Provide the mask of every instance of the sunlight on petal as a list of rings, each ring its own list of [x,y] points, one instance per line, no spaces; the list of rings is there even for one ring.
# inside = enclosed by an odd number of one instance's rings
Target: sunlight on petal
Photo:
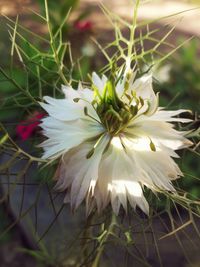
[[[130,195],[137,197],[142,197],[143,193],[141,187],[138,182],[130,181],[126,181],[125,184],[128,191]]]
[[[127,190],[129,194],[135,197],[142,197],[143,193],[141,187],[138,182],[132,181],[121,180],[117,181],[113,181],[111,185],[109,182],[108,187],[108,191],[112,192],[114,188],[118,195],[119,193],[124,194],[124,188],[126,187]]]
[[[136,138],[132,144],[132,148],[137,151],[151,151],[150,144],[150,140],[146,138],[138,138],[137,140]]]
[[[95,180],[91,180],[89,188],[89,193],[91,190],[92,194],[93,196],[94,194],[94,189],[96,185],[96,181]]]
[[[125,145],[126,146],[131,149],[135,150],[136,151],[147,151],[151,152],[152,150],[151,146],[150,143],[151,145],[151,140],[147,137],[141,137],[143,138],[138,138],[124,139],[123,141]],[[155,145],[156,151],[160,151],[160,149],[157,145],[156,147]]]
[[[120,150],[124,149],[123,148],[121,141],[119,137],[113,137],[111,143],[114,147]]]

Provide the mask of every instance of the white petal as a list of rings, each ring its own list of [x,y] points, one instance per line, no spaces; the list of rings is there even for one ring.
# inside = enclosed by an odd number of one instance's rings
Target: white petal
[[[81,97],[79,91],[80,90],[75,90],[70,86],[68,86],[62,85],[62,90],[64,94],[66,99],[73,101],[73,99]]]
[[[78,103],[72,102],[66,99],[55,99],[47,96],[43,98],[49,104],[44,103],[40,103],[41,106],[47,111],[50,116],[59,120],[65,121],[69,121],[77,119],[83,117],[85,117],[84,111],[84,107],[79,105]]]
[[[40,145],[44,150],[43,158],[54,158],[58,157],[64,153],[65,153],[70,149],[80,144],[84,141],[92,137],[94,137],[102,133],[104,130],[100,124],[91,120],[78,120],[70,122],[65,122],[57,120],[51,117],[47,117],[42,120],[41,126],[43,129],[45,134],[49,139],[45,141]]]
[[[88,89],[84,89],[82,95],[83,97],[77,102],[75,102],[71,99],[56,99],[46,96],[45,95],[44,99],[48,104],[44,103],[40,103],[40,104],[48,113],[52,117],[62,121],[70,121],[75,120],[81,118],[87,118],[87,117],[84,112],[84,108],[86,107],[88,111],[88,114],[97,120],[99,120],[98,116],[96,112],[90,103],[93,93],[92,91]]]
[[[153,114],[156,110],[158,106],[158,96],[156,96],[153,90],[152,85],[152,76],[151,74],[148,74],[144,75],[135,81],[132,86],[136,92],[137,96],[137,97],[141,97],[143,100],[147,100],[149,104],[149,108],[147,114],[149,115]]]
[[[83,158],[79,160],[82,161],[82,167],[78,172],[74,178],[75,178],[72,183],[71,192],[71,201],[72,207],[74,204],[75,209],[78,207],[85,197],[88,190],[91,190],[90,186],[95,187],[98,176],[99,165],[101,160],[103,151],[104,151],[107,144],[108,144],[109,139],[106,135],[100,142],[98,145],[95,149],[94,153],[90,159]],[[89,148],[92,149],[92,146]]]
[[[174,189],[170,181],[172,179],[176,179],[181,176],[182,176],[182,174],[176,163],[172,160],[168,154],[162,151],[153,152],[153,151],[146,152],[144,151],[132,151],[132,156],[137,163],[138,168],[142,169],[141,183],[151,187],[152,183],[153,183],[155,187],[158,187],[167,190],[174,191]],[[145,182],[148,181],[147,183]]]
[[[143,199],[143,194],[140,190],[140,195],[138,195],[138,191],[128,191],[127,187],[130,183],[134,184],[134,183],[138,185],[138,182],[140,178],[140,170],[134,162],[134,160],[130,158],[126,151],[120,145],[120,141],[118,137],[115,137],[114,142],[112,140],[110,147],[103,157],[101,163],[99,171],[99,178],[97,184],[97,189],[101,197],[102,205],[103,209],[108,203],[108,198],[110,198],[113,209],[116,214],[119,212],[120,203],[126,211],[127,209],[127,201],[128,193],[131,200],[132,206],[134,206],[133,203],[137,203],[138,207],[141,199]],[[143,208],[145,200],[141,200],[142,206]],[[134,196],[130,194],[134,192]],[[134,202],[134,198],[138,199]]]
[[[87,159],[87,155],[91,150],[94,146],[94,143],[84,143],[75,149],[66,154],[63,160],[65,161],[62,164],[65,171],[62,171],[62,177],[58,181],[57,188],[65,190],[67,187],[71,186],[71,200],[70,200],[72,207],[76,209],[81,203],[86,196],[87,193],[89,193],[89,190],[93,190],[90,187],[95,185],[98,178],[98,173],[99,165],[101,160],[102,154],[106,147],[109,140],[108,136],[104,136],[95,148],[94,153],[91,157]]]
[[[142,189],[139,183],[135,182],[126,182],[125,184],[128,194],[128,199],[132,207],[135,208],[136,205],[139,206],[144,213],[149,214],[149,207],[148,203],[143,195]]]
[[[144,121],[142,117],[140,119],[139,117],[134,121],[132,122],[125,132],[126,132],[131,135],[134,136],[142,138],[146,138],[150,140],[154,140],[156,142],[155,143],[163,145],[173,149],[174,150],[181,149],[185,147],[187,147],[192,144],[189,140],[185,138],[183,133],[178,131],[174,130],[172,124],[161,121],[154,121],[146,120]]]
[[[121,98],[124,92],[125,88],[125,83],[127,79],[126,75],[124,75],[124,77],[118,81],[118,82],[116,86],[116,91],[119,98]],[[131,97],[131,92],[134,88],[133,89],[133,84],[136,74],[136,72],[132,72],[131,74],[129,69],[129,77],[128,84],[128,88],[126,88],[126,93],[130,95]],[[124,102],[129,103],[128,99],[125,96],[123,99]]]
[[[158,121],[175,122],[175,121],[185,123],[193,121],[191,119],[179,118],[173,118],[173,117],[185,112],[190,112],[187,110],[181,109],[174,111],[170,111],[159,109],[158,108],[157,112],[152,115],[149,119],[153,121],[153,120]]]
[[[121,98],[124,92],[125,88],[124,89],[125,79],[120,80],[122,79],[120,79],[116,86],[116,92],[119,98]]]
[[[97,88],[99,91],[101,95],[102,93],[104,88],[107,81],[107,77],[104,75],[102,76],[102,80],[94,71],[92,74],[92,79],[93,83]]]
[[[85,100],[91,103],[94,98],[94,92],[91,90],[87,88],[83,88],[81,83],[80,82],[77,90],[74,90],[71,86],[67,86],[63,85],[62,88],[63,93],[65,94],[65,98],[73,103],[74,103],[74,99],[76,99],[80,98],[81,100]]]

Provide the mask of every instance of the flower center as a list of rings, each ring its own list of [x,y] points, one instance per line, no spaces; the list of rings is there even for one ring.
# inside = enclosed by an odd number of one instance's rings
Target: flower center
[[[100,97],[98,94],[100,101],[97,102],[96,111],[101,121],[101,122],[110,134],[110,135],[114,136],[122,131],[133,117],[137,114],[138,110],[138,106],[137,103],[132,101],[135,96],[132,96],[132,97],[125,93],[124,95],[126,101],[122,101],[118,96],[116,92],[116,87],[115,83],[111,80],[108,80],[101,96]],[[135,104],[130,104],[133,103]],[[125,92],[125,88],[124,91]]]
[[[108,103],[98,105],[97,109],[97,113],[102,123],[110,134],[113,135],[115,135],[120,132],[123,127],[128,123],[133,116],[132,115],[126,106],[126,105],[118,109],[116,109],[116,107],[111,104],[113,103],[106,102]]]

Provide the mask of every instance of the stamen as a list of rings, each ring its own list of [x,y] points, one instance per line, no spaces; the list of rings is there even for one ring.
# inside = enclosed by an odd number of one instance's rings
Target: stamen
[[[135,116],[138,112],[138,106],[136,105],[131,105],[130,107],[130,111],[133,116]]]
[[[84,109],[84,113],[86,117],[87,116],[97,122],[102,125],[102,123],[95,118],[90,115],[89,116],[88,109],[85,105]]]
[[[150,141],[150,149],[154,152],[156,152],[156,146],[155,145],[149,137]]]
[[[92,157],[94,153],[96,148],[102,139],[105,135],[105,133],[103,133],[98,139],[97,141],[91,150],[87,153],[86,158],[88,159]]]
[[[108,111],[107,111],[105,115],[111,114],[112,115],[115,117],[121,122],[123,121],[122,117],[119,115],[120,114],[116,112],[112,107],[112,105]]]
[[[87,154],[86,157],[87,159],[91,158],[94,153],[95,149],[96,148],[92,148]]]
[[[76,103],[78,103],[81,98],[75,98],[72,100]]]
[[[139,99],[142,106],[144,106],[144,99],[143,98],[139,96]]]

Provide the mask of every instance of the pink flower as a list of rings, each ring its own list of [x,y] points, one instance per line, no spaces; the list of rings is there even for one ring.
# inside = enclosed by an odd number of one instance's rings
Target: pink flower
[[[74,23],[74,27],[78,30],[83,32],[88,31],[90,31],[92,29],[92,25],[91,21],[85,20],[83,21],[77,21]]]
[[[46,115],[42,113],[40,113],[37,111],[35,111],[29,118],[24,121],[21,121],[20,124],[17,125],[16,130],[17,135],[24,141],[28,139],[31,135],[32,136],[35,131],[40,123],[40,120]]]

